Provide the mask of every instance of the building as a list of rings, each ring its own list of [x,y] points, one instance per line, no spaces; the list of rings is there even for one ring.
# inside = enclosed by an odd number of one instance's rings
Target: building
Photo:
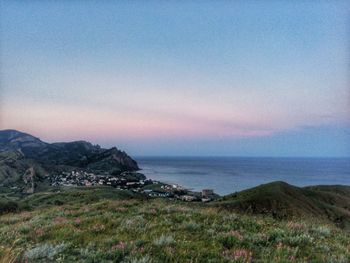
[[[197,199],[195,196],[189,195],[182,195],[184,196],[180,196],[180,199],[183,201],[189,202],[194,201]]]
[[[204,199],[210,198],[214,195],[214,191],[211,189],[203,189],[202,192],[202,198],[206,198]]]

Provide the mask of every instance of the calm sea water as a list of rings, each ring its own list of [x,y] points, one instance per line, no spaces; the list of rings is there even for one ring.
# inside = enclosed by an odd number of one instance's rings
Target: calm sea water
[[[218,158],[210,157],[170,157],[142,157],[136,158],[144,174],[149,178],[169,183],[177,183],[189,189],[198,190],[205,188],[211,188],[221,195],[256,186],[260,184],[275,181],[284,181],[294,185],[301,186],[324,184],[343,184],[350,185],[350,158],[252,158],[222,157]]]

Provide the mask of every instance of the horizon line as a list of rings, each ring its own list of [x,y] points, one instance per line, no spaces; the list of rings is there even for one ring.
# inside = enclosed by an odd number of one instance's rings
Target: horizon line
[[[245,155],[247,156],[241,155],[134,155],[131,157],[136,158],[269,158],[273,158],[277,159],[278,158],[295,159],[299,158],[320,159],[332,159],[330,158],[337,159],[345,159],[350,158],[350,156],[259,156]]]

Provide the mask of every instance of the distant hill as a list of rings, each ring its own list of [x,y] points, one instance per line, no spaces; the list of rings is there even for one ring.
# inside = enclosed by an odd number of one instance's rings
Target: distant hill
[[[33,192],[35,187],[45,183],[47,177],[51,174],[58,174],[65,171],[71,171],[75,169],[83,170],[89,172],[118,175],[126,171],[135,171],[139,170],[137,163],[130,156],[114,147],[110,149],[105,149],[85,141],[81,141],[54,143],[47,143],[40,140],[40,139],[29,134],[14,130],[0,130],[0,186],[4,187],[21,188],[25,192]]]
[[[218,200],[215,205],[225,209],[256,214],[269,214],[276,218],[311,217],[331,221],[341,227],[350,229],[350,186],[343,186],[339,185],[329,186],[324,186],[298,187],[290,185],[284,182],[273,182],[268,184],[264,184],[247,190],[225,196]]]

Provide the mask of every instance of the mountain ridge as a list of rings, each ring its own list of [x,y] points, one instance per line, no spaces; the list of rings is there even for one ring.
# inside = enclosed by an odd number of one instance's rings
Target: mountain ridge
[[[105,149],[91,143],[83,140],[68,142],[47,143],[34,136],[27,133],[11,129],[0,130],[0,184],[13,187],[17,187],[17,183],[23,187],[23,183],[25,178],[25,174],[36,174],[32,176],[38,183],[40,179],[44,182],[46,177],[59,174],[63,172],[70,172],[74,170],[85,172],[100,174],[109,174],[118,175],[126,171],[138,171],[139,169],[137,162],[124,152],[115,147],[109,149]],[[22,190],[25,192],[33,192],[33,188]],[[33,182],[26,182],[33,186]]]

